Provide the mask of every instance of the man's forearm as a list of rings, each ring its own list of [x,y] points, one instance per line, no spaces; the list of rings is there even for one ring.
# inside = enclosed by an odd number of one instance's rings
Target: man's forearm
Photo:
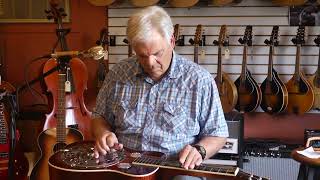
[[[99,117],[97,118],[92,119],[91,123],[92,131],[93,136],[96,137],[100,135],[98,134],[101,134],[106,131],[108,131],[112,132],[112,129],[108,122],[101,117]]]
[[[205,159],[207,159],[211,157],[215,154],[224,146],[226,142],[226,138],[224,137],[218,137],[206,136],[208,137],[204,137],[196,144],[198,144],[204,147],[206,151],[206,155]]]

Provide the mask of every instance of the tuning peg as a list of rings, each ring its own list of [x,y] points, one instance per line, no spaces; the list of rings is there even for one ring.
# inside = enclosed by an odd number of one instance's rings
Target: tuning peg
[[[266,38],[264,42],[266,45],[270,45],[271,42],[267,39]]]
[[[128,39],[123,39],[123,42],[127,44],[129,44],[129,43]]]
[[[240,44],[244,44],[244,40],[241,38],[239,38],[238,41]]]
[[[189,40],[189,43],[192,45],[194,45],[194,41],[191,37]]]
[[[215,41],[214,39],[213,44],[217,46],[219,45],[219,42],[216,40]]]
[[[43,11],[47,14],[51,13],[51,10],[45,10]]]
[[[53,16],[52,15],[48,15],[47,18],[49,20],[53,19]]]

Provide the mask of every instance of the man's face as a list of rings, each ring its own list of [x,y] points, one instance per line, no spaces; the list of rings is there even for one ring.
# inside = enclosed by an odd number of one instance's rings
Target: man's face
[[[134,50],[137,56],[138,61],[141,65],[144,70],[150,77],[152,80],[156,81],[160,80],[164,74],[165,74],[169,67],[171,62],[173,47],[174,49],[174,39],[172,36],[170,44],[157,32],[153,30],[152,36],[145,42],[136,42],[133,47]]]

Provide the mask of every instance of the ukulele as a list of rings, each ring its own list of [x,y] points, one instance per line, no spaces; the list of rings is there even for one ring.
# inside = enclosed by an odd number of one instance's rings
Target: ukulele
[[[271,113],[277,113],[281,112],[287,107],[288,101],[288,93],[286,88],[284,84],[280,79],[277,72],[274,70],[273,65],[273,59],[274,47],[278,45],[278,36],[279,26],[273,26],[273,29],[271,35],[270,40],[266,39],[265,44],[269,45],[269,57],[268,72],[267,77],[262,83],[260,87],[260,88],[262,92],[262,100],[260,105],[262,109],[266,112]]]
[[[49,171],[48,162],[49,158],[53,153],[61,150],[68,144],[74,142],[83,140],[83,136],[81,132],[73,128],[66,128],[66,118],[67,120],[66,112],[68,108],[70,101],[66,101],[67,81],[67,74],[70,69],[70,66],[74,66],[77,65],[77,70],[82,70],[82,73],[85,72],[82,68],[81,64],[77,64],[77,62],[81,61],[76,58],[70,59],[72,58],[67,56],[63,56],[57,60],[55,59],[51,59],[47,61],[44,67],[44,70],[48,69],[51,66],[58,66],[58,73],[45,77],[46,82],[52,81],[54,85],[58,85],[57,86],[54,92],[52,91],[53,87],[52,87],[51,92],[57,97],[54,106],[53,110],[51,114],[47,115],[47,119],[54,120],[55,126],[47,129],[41,132],[38,137],[38,146],[40,150],[40,156],[32,170],[30,177],[30,180],[49,180]],[[50,3],[51,7],[51,12],[59,26],[58,30],[60,31],[64,29],[62,29],[62,17],[63,11],[57,9],[58,4]],[[64,34],[60,35],[59,33],[59,39],[64,51],[66,46]],[[79,87],[77,90],[81,92]],[[76,116],[76,112],[72,115]],[[67,118],[72,119],[72,116]],[[88,125],[85,126],[89,129]],[[57,63],[59,60],[59,64]]]
[[[99,65],[98,68],[97,74],[98,80],[97,85],[98,89],[100,89],[102,85],[105,78],[105,76],[108,70],[108,59],[106,55],[104,56],[98,60]],[[100,32],[100,37],[96,44],[103,47],[104,50],[105,48],[105,47],[108,43],[108,33],[106,28],[102,28]]]
[[[147,180],[155,180],[162,176],[162,179],[170,179],[168,178],[164,178],[167,174],[171,177],[182,174],[186,175],[212,177],[220,179],[225,179],[222,177],[228,177],[228,179],[238,179],[265,180],[268,178],[265,178],[242,172],[238,167],[217,165],[202,164],[192,169],[184,169],[176,159],[169,158],[164,154],[160,152],[154,152],[150,151],[146,152],[141,152],[128,149],[125,148],[105,155],[102,155],[96,160],[93,155],[94,147],[94,141],[83,141],[70,144],[66,147],[65,151],[60,151],[51,156],[49,160],[50,175],[50,179],[76,179],[80,180],[91,179],[114,179]]]
[[[305,27],[303,26],[299,26],[296,38],[293,38],[292,41],[296,46],[296,54],[295,71],[292,78],[285,84],[287,88],[288,92],[289,102],[288,100],[287,112],[291,113],[302,114],[308,111],[312,108],[314,100],[314,93],[311,86],[304,76],[300,70],[300,50],[303,43],[304,45],[304,35]]]
[[[319,49],[318,66],[316,72],[308,78],[309,81],[311,85],[314,92],[314,97],[315,95],[314,101],[313,108],[319,110],[320,110],[320,35],[318,35],[316,39],[314,40],[315,44],[319,47]]]
[[[0,179],[9,180],[9,159],[10,147],[9,132],[10,118],[11,118],[9,114],[11,110],[10,107],[10,103],[6,99],[3,94],[10,93],[14,93],[15,89],[12,85],[7,82],[0,80],[0,92],[1,96],[0,103]],[[20,147],[19,140],[19,134],[17,130],[16,132],[17,136],[15,146],[13,158],[13,175],[15,180],[28,180],[28,174],[29,166],[27,158],[24,156],[23,152]]]
[[[260,105],[261,101],[261,91],[257,83],[253,78],[250,72],[246,67],[247,63],[247,48],[252,45],[252,26],[246,26],[244,37],[239,39],[240,44],[243,44],[243,55],[242,70],[240,75],[235,82],[235,84],[237,88],[238,95],[238,99],[235,108],[240,112],[251,112],[253,111]]]
[[[222,46],[227,46],[228,44],[227,27],[226,25],[222,25],[220,29],[219,37],[218,41],[213,41],[214,45],[218,46],[218,62],[217,77],[216,75],[215,80],[219,93],[220,99],[224,113],[227,113],[233,110],[237,102],[238,97],[236,85],[234,84],[226,73],[222,72]]]

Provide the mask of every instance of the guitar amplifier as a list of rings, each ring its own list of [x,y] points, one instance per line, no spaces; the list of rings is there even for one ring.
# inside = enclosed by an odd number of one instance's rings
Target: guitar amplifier
[[[296,180],[298,176],[299,168],[300,164],[291,158],[290,155],[292,150],[298,147],[298,145],[290,145],[281,143],[274,141],[269,141],[251,140],[245,142],[244,149],[244,154],[243,159],[244,157],[243,167],[244,171],[262,176],[271,178],[273,180]]]
[[[229,132],[229,136],[225,145],[216,155],[209,159],[204,161],[205,164],[216,164],[227,165],[236,166],[241,168],[243,159],[241,155],[242,150],[243,138],[243,128],[244,130],[243,123],[243,116],[241,113],[234,111],[225,114],[225,118],[227,123]]]

